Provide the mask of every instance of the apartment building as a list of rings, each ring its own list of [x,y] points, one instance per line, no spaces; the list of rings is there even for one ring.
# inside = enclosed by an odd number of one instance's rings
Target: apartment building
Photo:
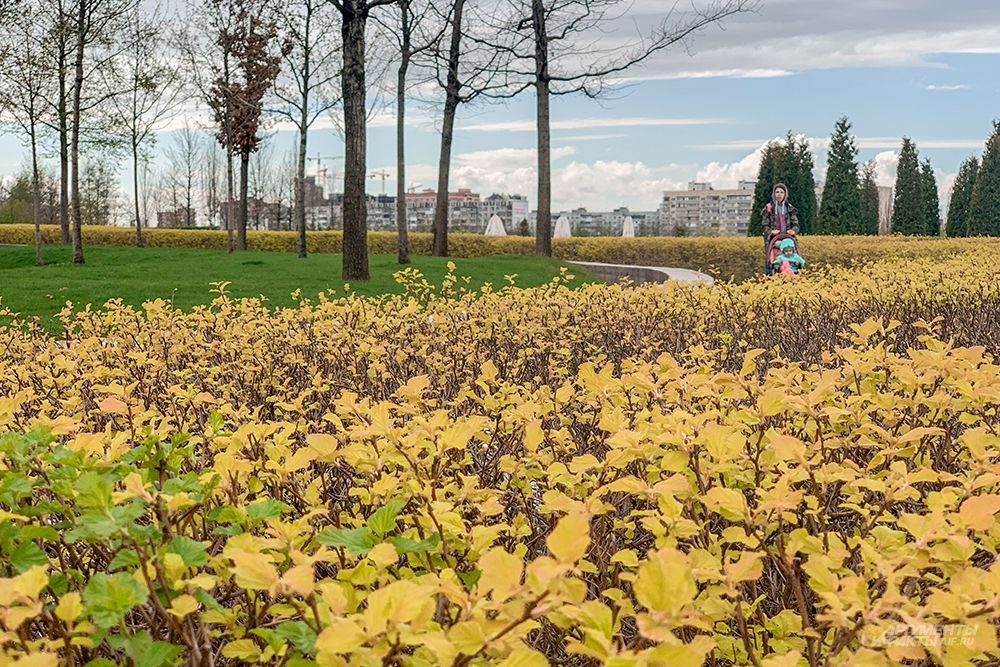
[[[710,183],[690,181],[686,190],[665,191],[659,210],[659,225],[661,235],[746,235],[753,204],[755,181],[740,181],[735,189],[714,189]]]

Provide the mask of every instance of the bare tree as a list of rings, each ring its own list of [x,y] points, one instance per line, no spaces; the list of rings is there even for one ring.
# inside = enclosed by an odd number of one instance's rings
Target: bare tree
[[[113,62],[124,49],[117,37],[124,26],[126,18],[134,9],[139,0],[74,0],[72,32],[74,45],[73,68],[74,72],[70,113],[70,153],[72,222],[71,239],[74,263],[84,263],[84,258],[82,245],[80,183],[80,153],[82,118],[121,92],[117,89],[102,90],[95,95],[85,94],[84,87],[92,85],[98,74]]]
[[[184,100],[185,90],[178,61],[170,55],[163,28],[165,18],[159,5],[154,5],[145,17],[137,4],[129,14],[123,36],[126,47],[114,68],[109,73],[111,79],[106,82],[107,86],[125,86],[124,94],[112,98],[115,122],[126,136],[131,154],[134,209],[133,223],[136,229],[136,244],[141,247],[144,243],[142,233],[143,222],[140,213],[140,162],[147,157],[156,137],[155,131],[165,118],[172,114]]]
[[[51,80],[44,57],[43,46],[44,35],[40,29],[41,23],[38,8],[34,3],[25,3],[17,12],[3,18],[9,27],[3,46],[6,75],[0,78],[0,113],[6,113],[27,140],[31,155],[32,216],[34,227],[34,237],[36,264],[40,266],[44,264],[41,231],[41,214],[42,198],[38,148],[41,125],[46,116],[44,99],[51,86]]]
[[[450,0],[449,13],[440,15],[449,27],[448,48],[444,49],[443,40],[440,48],[434,50],[432,60],[438,85],[444,94],[437,191],[433,227],[433,256],[444,256],[448,255],[448,235],[450,174],[455,122],[459,105],[471,103],[483,95],[503,96],[509,88],[507,83],[509,51],[495,46],[484,39],[468,39],[483,25],[489,22],[487,16],[496,9],[491,3],[482,3],[482,10],[469,20],[465,13],[478,7],[467,0]]]
[[[182,207],[185,227],[195,227],[194,206],[195,188],[201,149],[198,133],[186,122],[183,128],[175,132],[171,143],[165,151],[169,169],[167,176],[174,206],[173,213],[176,220]]]
[[[215,227],[220,208],[219,189],[221,162],[218,143],[213,142],[205,142],[200,161],[201,167],[199,171],[200,177],[200,188],[203,194],[206,217],[209,227]]]
[[[406,154],[405,145],[406,101],[410,84],[409,75],[412,62],[425,53],[437,47],[447,27],[447,22],[432,20],[438,16],[432,10],[427,0],[396,0],[398,22],[394,25],[383,23],[386,31],[395,38],[398,57],[398,65],[396,73],[395,97],[397,153],[396,160],[396,221],[398,237],[397,248],[398,263],[403,264],[409,263],[408,231],[406,201]]]
[[[689,12],[677,12],[674,4],[651,29],[623,39],[616,38],[612,47],[602,47],[599,39],[610,33],[630,5],[629,0],[505,0],[509,11],[504,21],[494,24],[480,41],[494,48],[507,51],[514,62],[509,69],[510,87],[502,93],[505,98],[533,88],[536,94],[537,142],[538,148],[538,199],[536,233],[536,254],[551,256],[551,161],[550,96],[580,93],[596,98],[613,88],[617,76],[642,63],[655,54],[677,44],[685,45],[698,31],[739,13],[755,11],[761,0],[712,0],[700,8],[693,4]]]
[[[367,203],[365,186],[367,174],[366,147],[367,116],[366,111],[366,27],[373,8],[394,4],[397,0],[329,0],[340,13],[343,56],[341,87],[344,105],[345,163],[343,215],[342,276],[344,280],[365,280],[369,278],[367,247]]]
[[[283,70],[276,83],[275,96],[278,102],[273,112],[293,123],[298,134],[298,144],[295,177],[295,218],[298,237],[298,255],[306,258],[305,189],[305,176],[308,132],[318,118],[332,110],[339,100],[339,63],[342,47],[334,38],[333,15],[326,0],[293,0],[278,10],[278,25],[286,44]]]
[[[70,243],[70,224],[69,213],[70,191],[70,155],[69,148],[71,84],[70,79],[70,67],[75,50],[72,27],[72,10],[71,0],[41,0],[39,7],[39,19],[45,35],[44,46],[45,60],[50,75],[54,80],[53,89],[44,98],[47,109],[45,124],[55,133],[59,158],[59,219],[61,243]]]

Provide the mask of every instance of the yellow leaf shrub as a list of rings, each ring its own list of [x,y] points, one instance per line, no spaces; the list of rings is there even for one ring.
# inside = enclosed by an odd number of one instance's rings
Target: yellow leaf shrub
[[[136,311],[113,301],[101,309],[63,313],[65,331],[57,338],[22,320],[0,333],[0,664],[101,664],[488,665],[726,665],[989,664],[1000,660],[995,624],[1000,620],[1000,470],[999,259],[958,257],[819,271],[791,283],[782,279],[710,286],[562,286],[461,294],[445,279],[446,298],[408,273],[409,294],[375,299],[323,297],[271,312],[256,300],[232,301],[222,290],[211,305],[185,313],[157,300]]]

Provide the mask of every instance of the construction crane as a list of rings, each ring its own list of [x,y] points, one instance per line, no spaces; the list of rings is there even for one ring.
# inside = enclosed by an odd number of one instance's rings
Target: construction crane
[[[388,172],[384,171],[377,171],[369,174],[368,179],[377,178],[382,178],[382,195],[385,195],[385,185],[386,179],[392,175]]]
[[[422,186],[422,183],[410,183],[410,185],[408,189],[407,190],[408,193],[415,193],[418,187]]]

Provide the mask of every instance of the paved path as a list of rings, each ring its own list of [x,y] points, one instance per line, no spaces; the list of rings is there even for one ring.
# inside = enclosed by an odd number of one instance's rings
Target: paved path
[[[610,280],[617,280],[627,277],[632,279],[635,283],[662,282],[669,280],[688,282],[714,283],[714,279],[706,274],[682,268],[623,265],[593,262],[572,261],[571,263],[587,269],[601,277]]]

